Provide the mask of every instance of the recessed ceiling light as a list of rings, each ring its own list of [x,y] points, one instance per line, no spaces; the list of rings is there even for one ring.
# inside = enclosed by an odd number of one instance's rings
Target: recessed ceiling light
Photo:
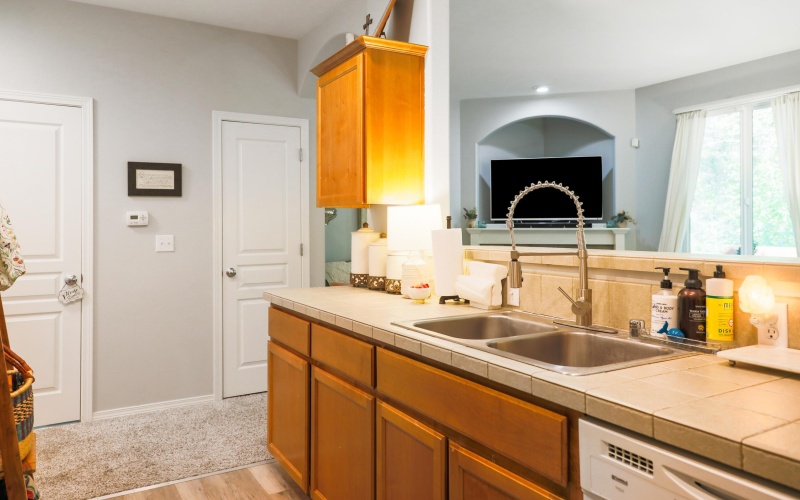
[[[543,86],[538,86],[534,87],[535,92],[538,93],[545,93],[549,91],[550,90],[548,86],[542,85]]]

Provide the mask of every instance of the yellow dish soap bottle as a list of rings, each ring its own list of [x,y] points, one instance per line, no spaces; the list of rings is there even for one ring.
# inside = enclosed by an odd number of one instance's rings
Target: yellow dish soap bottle
[[[707,295],[706,299],[707,311],[706,322],[707,340],[712,341],[732,342],[734,337],[733,281],[725,278],[722,265],[717,265],[713,277],[706,280],[706,289]]]

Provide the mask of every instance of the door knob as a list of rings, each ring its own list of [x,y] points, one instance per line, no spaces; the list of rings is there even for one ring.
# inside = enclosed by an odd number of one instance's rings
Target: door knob
[[[77,284],[78,278],[76,275],[72,274],[66,276],[64,281],[66,285],[71,286],[73,286]]]
[[[236,269],[231,267],[225,271],[225,274],[229,277],[235,277],[237,273]]]

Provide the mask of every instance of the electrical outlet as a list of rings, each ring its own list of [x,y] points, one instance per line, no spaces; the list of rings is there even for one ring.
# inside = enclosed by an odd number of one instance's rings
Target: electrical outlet
[[[779,336],[779,331],[777,328],[771,327],[767,329],[767,338],[771,340],[776,340]]]
[[[519,294],[520,288],[507,288],[507,305],[519,307],[520,303],[520,299]]]
[[[174,235],[156,235],[156,252],[174,252]]]

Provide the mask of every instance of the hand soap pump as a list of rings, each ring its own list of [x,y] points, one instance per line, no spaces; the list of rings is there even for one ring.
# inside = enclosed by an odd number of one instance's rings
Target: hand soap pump
[[[679,329],[684,333],[685,337],[692,340],[706,342],[706,293],[702,288],[702,283],[699,277],[699,270],[691,268],[679,268],[688,272],[689,276],[685,283],[685,287],[678,293],[679,321]]]
[[[669,278],[670,268],[664,267],[655,267],[662,270],[664,275],[661,284],[661,290],[652,296],[650,336],[664,338],[667,332],[671,329],[678,327],[678,298],[672,291],[672,282]]]
[[[717,265],[712,279],[706,279],[707,305],[707,312],[706,325],[707,337],[709,341],[733,342],[734,336],[733,281],[725,278],[722,265]]]

